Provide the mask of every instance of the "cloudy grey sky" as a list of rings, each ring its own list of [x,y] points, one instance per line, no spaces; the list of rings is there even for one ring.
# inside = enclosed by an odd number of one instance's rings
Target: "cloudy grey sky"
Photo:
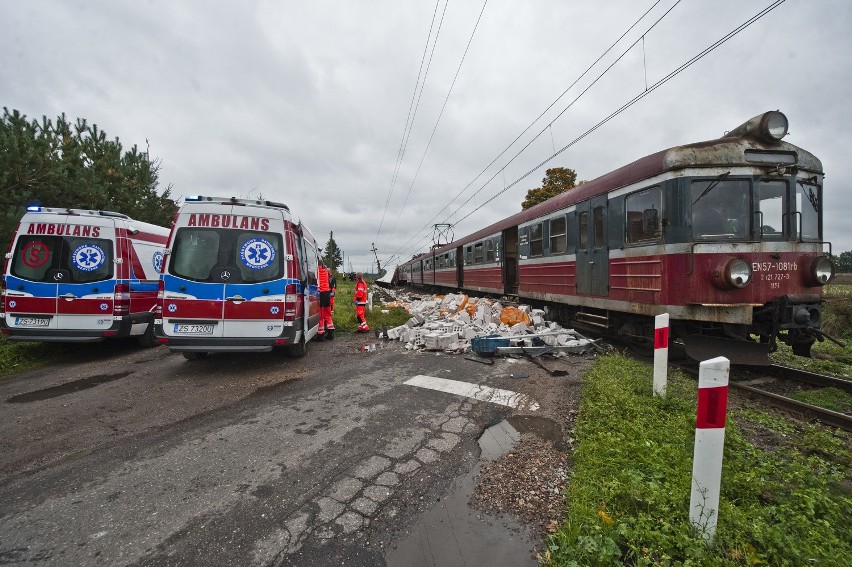
[[[576,170],[580,179],[591,179],[662,148],[714,138],[765,110],[781,109],[791,121],[788,141],[816,153],[827,171],[825,233],[835,253],[852,249],[852,195],[847,175],[852,154],[852,3],[847,0],[788,0],[543,166],[545,159],[773,3],[769,0],[393,0],[332,1],[108,0],[0,0],[0,104],[30,116],[86,118],[128,147],[136,143],[161,161],[161,189],[171,185],[173,195],[258,196],[287,203],[324,246],[331,231],[346,255],[345,269],[371,270],[373,242],[383,263],[392,256],[407,258],[430,245],[433,223],[453,223],[456,238],[518,211],[528,188],[540,186],[546,167],[565,166]],[[583,73],[635,23],[635,27],[583,77]]]

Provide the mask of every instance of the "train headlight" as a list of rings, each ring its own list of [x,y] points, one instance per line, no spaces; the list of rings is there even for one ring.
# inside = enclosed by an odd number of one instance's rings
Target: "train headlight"
[[[719,289],[724,290],[739,289],[744,287],[750,283],[752,279],[752,270],[750,264],[743,259],[735,258],[729,258],[727,261],[712,273],[712,284]]]
[[[751,281],[752,275],[752,270],[750,265],[742,259],[733,259],[728,262],[725,268],[725,278],[729,285],[735,288],[743,288]]]
[[[788,121],[786,117],[783,113],[776,111],[769,111],[763,115],[760,126],[761,133],[770,138],[776,141],[780,140],[788,133]]]
[[[809,272],[809,284],[819,286],[825,285],[833,278],[834,272],[834,265],[828,257],[824,256],[816,257],[811,264]]]

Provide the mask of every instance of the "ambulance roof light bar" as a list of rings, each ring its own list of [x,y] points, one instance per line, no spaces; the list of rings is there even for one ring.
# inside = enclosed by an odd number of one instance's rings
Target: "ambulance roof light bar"
[[[272,201],[266,201],[242,199],[235,197],[226,198],[214,197],[206,197],[199,195],[185,195],[183,198],[185,202],[199,202],[203,201],[218,202],[225,204],[254,204],[258,205],[278,208],[282,208],[290,212],[289,208],[286,204]]]

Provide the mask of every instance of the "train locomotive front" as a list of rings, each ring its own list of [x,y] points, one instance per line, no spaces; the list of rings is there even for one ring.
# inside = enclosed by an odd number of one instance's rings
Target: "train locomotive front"
[[[823,287],[835,274],[823,238],[823,172],[821,162],[810,152],[781,140],[787,133],[787,117],[772,110],[755,117],[716,140],[674,147],[645,157],[472,234],[414,258],[402,266],[413,283],[516,296],[519,300],[548,306],[573,325],[640,342],[652,340],[654,316],[668,312],[671,319],[671,338],[683,342],[690,357],[700,360],[722,355],[739,364],[764,364],[779,341],[790,345],[796,355],[809,356],[813,342],[830,338],[821,331]]]

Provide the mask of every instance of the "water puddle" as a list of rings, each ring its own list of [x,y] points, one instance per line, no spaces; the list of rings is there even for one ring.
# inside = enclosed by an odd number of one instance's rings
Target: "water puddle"
[[[509,452],[520,439],[521,433],[531,433],[544,440],[549,441],[559,450],[566,450],[567,446],[560,428],[556,422],[551,419],[537,416],[519,415],[510,417],[486,429],[478,440],[481,450],[481,460],[492,461]]]
[[[46,400],[87,389],[92,388],[98,385],[120,379],[132,373],[130,372],[121,372],[121,373],[92,376],[87,378],[36,391],[19,394],[7,399],[7,403],[23,403]]]
[[[391,567],[429,567],[474,565],[534,567],[539,565],[534,556],[534,550],[538,542],[529,537],[529,529],[506,514],[498,518],[473,509],[467,504],[475,488],[475,478],[479,471],[478,465],[471,473],[456,479],[445,497],[434,505],[412,528],[411,533],[396,544],[385,556],[386,566]]]

